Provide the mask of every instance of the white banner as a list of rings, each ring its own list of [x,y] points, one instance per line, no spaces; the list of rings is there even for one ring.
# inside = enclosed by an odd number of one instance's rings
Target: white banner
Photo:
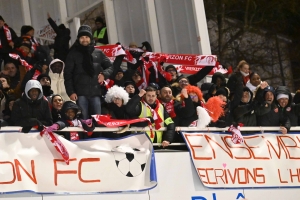
[[[196,133],[182,132],[183,135],[190,150],[190,154],[199,177],[205,186],[213,188],[227,188],[282,187],[300,187],[300,133],[286,135],[274,133],[262,134],[244,135],[244,144],[234,144],[231,140],[231,135],[227,134],[209,133]]]
[[[123,192],[147,190],[154,188],[157,184],[156,179],[156,175],[155,162],[152,143],[145,134],[137,134],[117,140],[99,139],[71,142],[61,137],[58,137],[68,150],[70,157],[70,165],[66,164],[49,140],[43,138],[37,133],[26,134],[14,132],[12,133],[0,133],[0,193],[27,191],[31,191],[41,193],[87,193],[110,192]]]

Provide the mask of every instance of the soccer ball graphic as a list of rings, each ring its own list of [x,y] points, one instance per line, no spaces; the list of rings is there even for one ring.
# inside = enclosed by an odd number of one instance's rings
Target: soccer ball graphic
[[[135,177],[141,174],[144,170],[146,165],[147,155],[145,151],[146,150],[141,149],[133,148],[126,146],[127,147],[122,146],[118,146],[112,149],[112,150],[115,160],[116,165],[119,171],[124,175],[128,177]]]

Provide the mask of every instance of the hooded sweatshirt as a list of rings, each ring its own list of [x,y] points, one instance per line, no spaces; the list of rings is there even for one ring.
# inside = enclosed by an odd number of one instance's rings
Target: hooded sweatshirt
[[[48,105],[48,101],[43,98],[42,87],[40,83],[36,80],[29,80],[26,85],[25,87],[25,91],[20,99],[16,100],[13,106],[11,118],[14,125],[23,127],[26,126],[33,126],[37,125],[37,120],[41,122],[44,126],[49,126],[53,124],[52,117],[50,109]],[[33,88],[37,88],[40,92],[38,97],[35,101],[30,98],[28,92]]]
[[[49,75],[51,79],[51,89],[52,89],[54,94],[59,94],[65,101],[69,101],[70,99],[66,92],[64,81],[64,73],[63,73],[65,66],[64,62],[58,59],[55,59],[50,63],[49,68]],[[62,71],[59,75],[58,73],[53,73],[52,68],[51,70],[51,65],[57,62],[61,62],[63,65]]]

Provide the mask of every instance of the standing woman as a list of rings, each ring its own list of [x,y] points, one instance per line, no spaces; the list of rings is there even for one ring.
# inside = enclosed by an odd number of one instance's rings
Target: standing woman
[[[228,83],[227,81],[227,86],[232,94],[234,94],[237,84],[239,84],[239,78],[242,78],[243,82],[243,85],[246,86],[246,84],[250,79],[249,74],[250,70],[249,69],[249,65],[245,60],[241,60],[238,65],[235,73],[232,74],[229,78]]]

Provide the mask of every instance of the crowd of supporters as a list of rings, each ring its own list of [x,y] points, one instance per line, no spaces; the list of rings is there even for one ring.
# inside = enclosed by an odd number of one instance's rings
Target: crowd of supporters
[[[261,80],[259,74],[250,71],[250,65],[244,60],[240,61],[235,72],[228,76],[219,72],[214,73],[210,82],[199,85],[200,81],[210,73],[214,66],[207,66],[192,75],[186,76],[179,73],[174,65],[160,64],[164,65],[164,71],[171,77],[167,80],[164,74],[158,73],[154,66],[148,66],[146,75],[142,69],[148,60],[144,52],[151,52],[152,48],[148,42],[144,42],[140,48],[133,41],[129,46],[129,51],[136,63],[126,62],[124,68],[124,55],[116,56],[113,62],[100,50],[94,47],[96,42],[102,45],[108,44],[107,31],[103,20],[99,17],[94,21],[98,29],[93,33],[89,26],[84,25],[79,28],[76,41],[69,49],[70,30],[62,24],[57,26],[48,13],[48,20],[57,35],[54,44],[49,47],[40,45],[34,37],[34,28],[30,26],[22,26],[20,38],[5,22],[0,15],[0,60],[4,62],[4,68],[0,73],[1,126],[22,126],[22,132],[29,132],[33,126],[41,131],[46,127],[47,131],[61,130],[66,127],[81,127],[83,132],[60,132],[67,140],[75,140],[98,137],[116,138],[132,134],[126,125],[120,133],[106,132],[93,132],[95,126],[100,126],[91,115],[108,115],[113,119],[128,119],[147,118],[146,121],[136,122],[130,126],[146,127],[150,122],[155,130],[165,126],[167,131],[148,131],[147,133],[153,142],[161,143],[164,148],[173,142],[183,142],[181,135],[176,132],[176,126],[189,126],[202,117],[197,111],[198,106],[207,108],[206,104],[213,98],[221,102],[223,114],[211,122],[208,126],[224,128],[233,124],[241,123],[245,126],[278,126],[283,134],[289,132],[291,126],[298,126],[300,122],[300,90],[293,95],[286,86],[271,87],[266,81]],[[54,57],[50,56],[50,48],[54,49]]]

